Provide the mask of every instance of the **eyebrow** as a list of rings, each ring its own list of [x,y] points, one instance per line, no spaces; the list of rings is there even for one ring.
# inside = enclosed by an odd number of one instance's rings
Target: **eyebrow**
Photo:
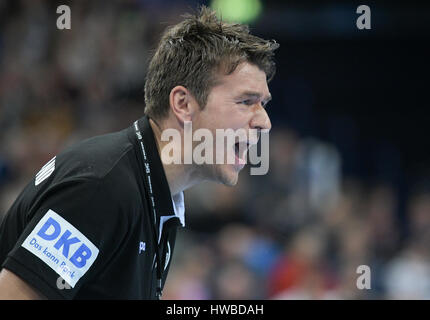
[[[262,95],[260,93],[252,91],[246,91],[244,92],[238,96],[238,98],[242,98],[247,97],[257,98],[260,99]],[[269,94],[263,101],[263,102],[268,103],[272,98],[271,94]]]

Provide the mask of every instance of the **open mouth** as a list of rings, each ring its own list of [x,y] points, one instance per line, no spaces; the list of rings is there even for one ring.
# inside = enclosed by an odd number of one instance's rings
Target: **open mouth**
[[[234,146],[235,152],[235,164],[246,164],[246,155],[250,145],[247,141],[243,141],[241,142],[236,142]]]

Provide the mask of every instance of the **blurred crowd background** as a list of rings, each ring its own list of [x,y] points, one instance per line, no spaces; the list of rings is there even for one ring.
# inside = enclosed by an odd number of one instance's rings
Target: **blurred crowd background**
[[[180,229],[172,264],[164,294],[165,299],[430,299],[430,198],[428,126],[428,30],[428,8],[411,2],[395,6],[368,3],[372,11],[372,30],[357,30],[357,4],[340,1],[228,1],[184,1],[162,0],[84,1],[0,0],[0,220],[26,183],[54,155],[69,145],[88,137],[122,129],[144,114],[143,87],[148,60],[162,30],[181,19],[180,15],[203,3],[225,9],[223,16],[247,22],[255,34],[276,40],[282,45],[276,55],[278,71],[270,86],[273,99],[268,109],[273,125],[270,137],[270,170],[266,176],[250,176],[248,167],[242,170],[238,185],[234,189],[209,183],[186,191],[186,228]],[[56,7],[61,4],[69,5],[72,13],[72,30],[58,30]],[[371,289],[359,290],[356,285],[359,265],[368,265],[371,271]]]

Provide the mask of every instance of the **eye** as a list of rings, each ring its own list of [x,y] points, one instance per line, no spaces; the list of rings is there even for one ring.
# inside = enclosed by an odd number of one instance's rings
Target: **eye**
[[[246,104],[244,105],[250,106],[254,104],[254,101],[250,99],[245,100],[238,102],[241,104]]]

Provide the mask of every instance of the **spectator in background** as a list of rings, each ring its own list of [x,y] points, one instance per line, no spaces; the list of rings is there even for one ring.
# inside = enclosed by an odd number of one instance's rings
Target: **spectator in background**
[[[404,246],[391,260],[386,267],[386,275],[384,279],[385,283],[387,298],[392,299],[430,299],[430,253],[429,249],[430,245],[430,191],[426,188],[420,188],[411,195],[408,205],[409,231],[409,236]]]

